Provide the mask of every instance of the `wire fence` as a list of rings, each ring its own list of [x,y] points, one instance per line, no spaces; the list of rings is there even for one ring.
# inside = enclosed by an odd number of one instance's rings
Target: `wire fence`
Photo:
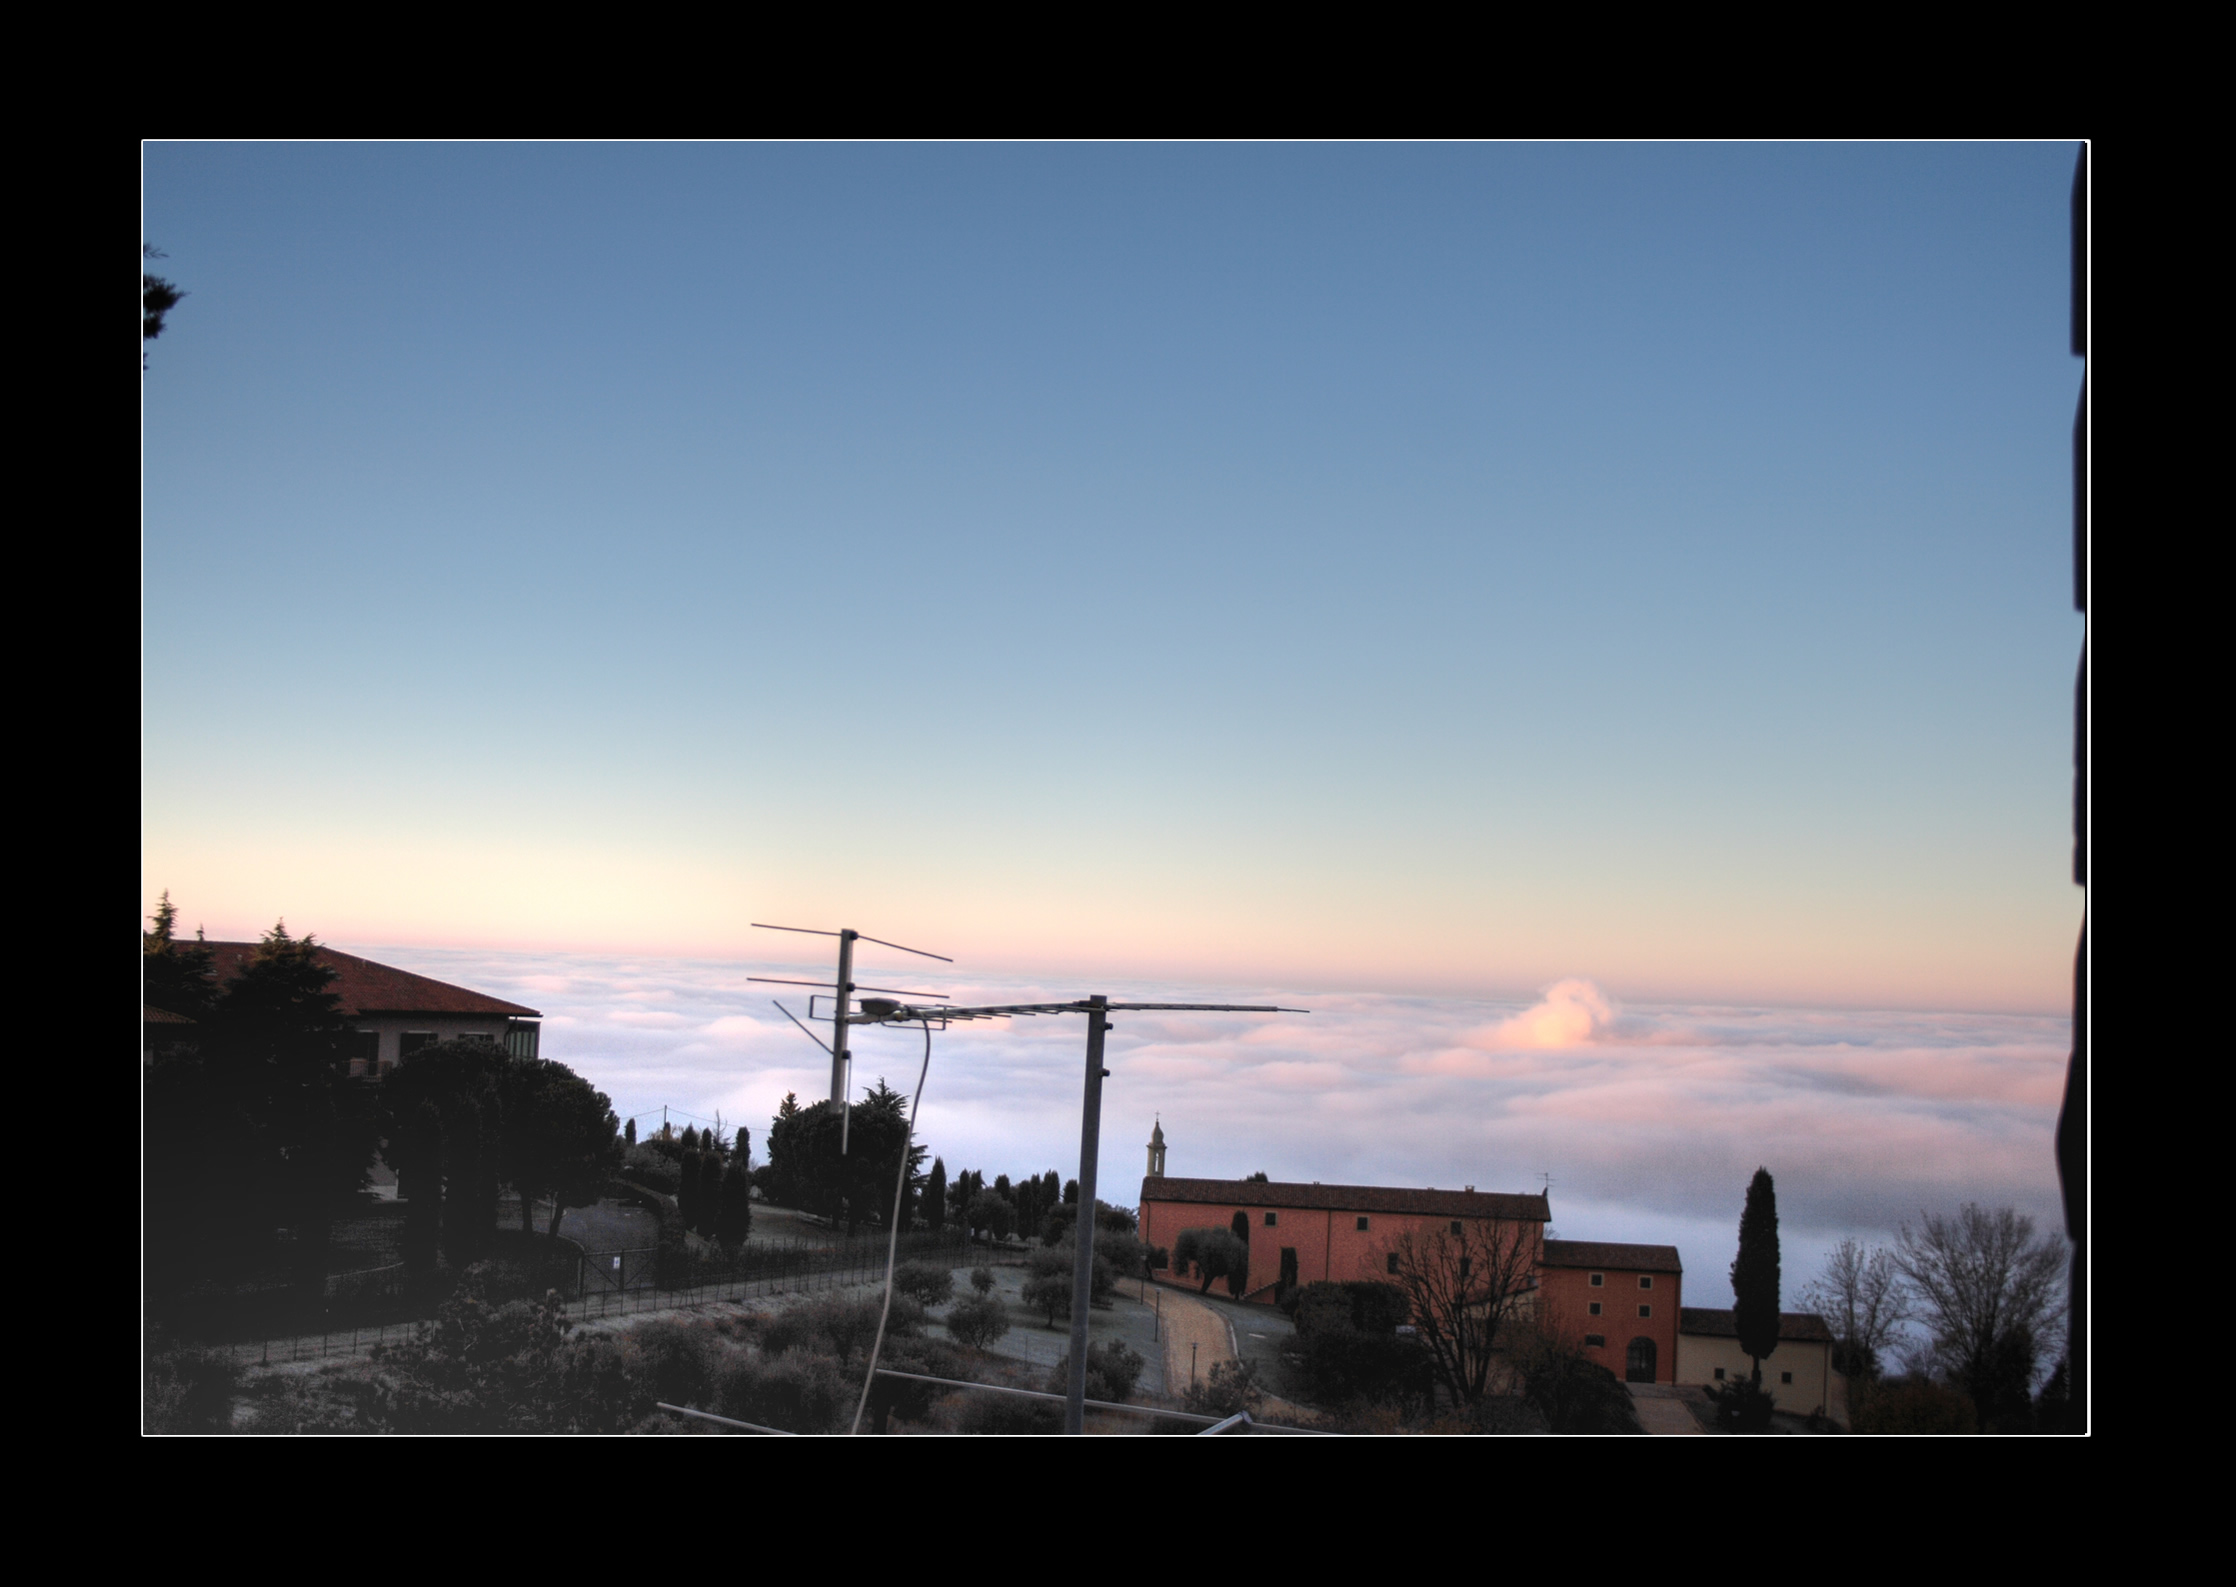
[[[572,1257],[553,1263],[550,1274],[563,1296],[562,1313],[578,1322],[740,1302],[773,1295],[833,1291],[883,1280],[888,1244],[883,1234],[848,1237],[835,1234],[829,1239],[797,1237],[751,1242],[734,1253],[710,1253],[653,1246],[588,1253],[563,1240]],[[227,1347],[242,1364],[262,1366],[363,1356],[377,1346],[410,1339],[426,1317],[334,1325],[321,1330],[240,1342]],[[960,1230],[916,1231],[900,1236],[897,1261],[928,1260],[954,1266],[969,1258],[971,1249]]]

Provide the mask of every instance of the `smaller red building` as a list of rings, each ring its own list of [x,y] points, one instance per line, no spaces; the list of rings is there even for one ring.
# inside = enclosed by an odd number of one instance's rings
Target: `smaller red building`
[[[1540,1296],[1541,1317],[1558,1332],[1581,1343],[1590,1358],[1630,1383],[1676,1383],[1683,1269],[1677,1249],[1667,1246],[1547,1239],[1543,1244]]]

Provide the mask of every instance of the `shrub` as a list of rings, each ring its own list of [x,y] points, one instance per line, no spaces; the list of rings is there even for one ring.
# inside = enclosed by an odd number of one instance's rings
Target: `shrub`
[[[974,1349],[984,1349],[1006,1334],[1010,1325],[1006,1308],[1000,1299],[989,1293],[958,1301],[948,1313],[945,1325],[949,1334],[956,1342]]]
[[[681,1184],[681,1168],[675,1157],[660,1149],[671,1144],[655,1140],[632,1147],[625,1154],[623,1170],[627,1176],[669,1194],[677,1194]]]
[[[1185,1408],[1198,1414],[1228,1417],[1243,1411],[1255,1411],[1262,1402],[1263,1392],[1258,1383],[1255,1363],[1238,1358],[1215,1363],[1205,1380],[1190,1386],[1185,1395]]]
[[[555,1354],[553,1363],[554,1431],[601,1434],[621,1432],[652,1411],[652,1400],[630,1376],[628,1351],[619,1340],[602,1333],[571,1339]]]
[[[829,1354],[842,1364],[867,1351],[877,1332],[882,1302],[873,1298],[821,1299],[797,1305],[764,1320],[758,1333],[762,1350],[771,1355],[794,1351]],[[887,1339],[911,1336],[920,1331],[925,1319],[923,1308],[910,1296],[895,1294],[886,1323]]]
[[[1916,1378],[1872,1383],[1866,1392],[1860,1384],[1851,1387],[1856,1399],[1851,1409],[1851,1428],[1859,1434],[1959,1434],[1977,1431],[1977,1414],[1971,1399],[1959,1390],[1927,1379]]]
[[[380,1431],[441,1433],[537,1432],[551,1430],[555,1401],[550,1379],[567,1327],[556,1292],[537,1302],[518,1301],[492,1306],[483,1289],[490,1269],[478,1263],[463,1275],[458,1289],[437,1315],[401,1344],[374,1347],[373,1392],[360,1413],[367,1425]]]
[[[907,1295],[925,1308],[942,1304],[953,1296],[952,1271],[943,1265],[925,1261],[912,1261],[900,1265],[893,1276],[896,1293]]]
[[[1761,1433],[1769,1429],[1774,1408],[1774,1398],[1749,1376],[1734,1379],[1724,1385],[1721,1391],[1709,1390],[1717,1406],[1716,1417],[1719,1425],[1728,1431],[1736,1433]]]
[[[1544,1418],[1549,1431],[1563,1434],[1627,1434],[1644,1432],[1628,1391],[1611,1370],[1587,1359],[1572,1357],[1550,1362],[1525,1375],[1526,1401]],[[1765,1412],[1763,1426],[1767,1426],[1768,1397],[1764,1396]]]
[[[981,1296],[989,1295],[995,1284],[995,1277],[989,1268],[982,1266],[974,1268],[970,1278],[971,1287]]]
[[[860,1382],[845,1374],[831,1357],[811,1351],[797,1351],[773,1357],[736,1353],[722,1363],[712,1394],[717,1414],[794,1433],[807,1434],[845,1431],[851,1424]]]
[[[642,1323],[625,1334],[624,1363],[633,1387],[640,1399],[690,1405],[702,1404],[711,1384],[718,1346],[712,1331],[698,1323],[663,1319]]]
[[[873,1431],[886,1432],[889,1418],[920,1423],[926,1419],[933,1403],[951,1391],[922,1381],[879,1376],[871,1388],[868,1408],[873,1418]],[[957,1350],[945,1341],[913,1338],[889,1343],[880,1365],[897,1371],[951,1379],[960,1376],[961,1361]]]
[[[230,1426],[233,1394],[242,1370],[229,1351],[188,1346],[164,1350],[151,1356],[147,1365],[144,1411],[146,1430],[152,1433],[195,1433],[227,1430]]]
[[[1090,1343],[1088,1351],[1085,1395],[1086,1399],[1119,1402],[1128,1401],[1146,1364],[1143,1357],[1119,1340]],[[1070,1357],[1067,1351],[1052,1373],[1049,1386],[1053,1392],[1068,1392]]]
[[[1060,1433],[1062,1427],[1062,1408],[1052,1401],[1029,1399],[1018,1395],[965,1391],[963,1404],[956,1419],[958,1432],[980,1435],[1027,1435]]]

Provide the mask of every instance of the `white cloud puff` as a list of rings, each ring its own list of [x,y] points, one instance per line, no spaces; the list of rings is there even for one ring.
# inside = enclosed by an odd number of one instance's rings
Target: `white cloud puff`
[[[1595,1041],[1614,1024],[1617,1011],[1612,1001],[1588,980],[1573,978],[1557,981],[1529,1008],[1493,1026],[1469,1034],[1467,1045],[1486,1049],[1517,1048],[1547,1049],[1573,1047]]]

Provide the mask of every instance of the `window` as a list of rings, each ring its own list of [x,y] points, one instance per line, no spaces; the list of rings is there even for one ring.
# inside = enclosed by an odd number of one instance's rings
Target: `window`
[[[1463,1231],[1462,1222],[1459,1220],[1451,1220],[1449,1227],[1450,1233],[1455,1236],[1461,1235]]]
[[[1642,1275],[1639,1279],[1639,1288],[1642,1290],[1651,1290],[1653,1287],[1653,1280],[1651,1276]]]
[[[1269,1211],[1264,1214],[1264,1225],[1268,1227],[1273,1227],[1277,1225],[1277,1213]]]
[[[1364,1232],[1370,1229],[1370,1219],[1365,1216],[1359,1216],[1356,1221],[1357,1231]]]
[[[1641,1304],[1638,1308],[1638,1315],[1642,1318],[1650,1318],[1652,1315],[1652,1307],[1648,1304]]]
[[[1593,1273],[1589,1275],[1589,1285],[1592,1287],[1602,1287],[1604,1283],[1604,1274],[1600,1273]]]
[[[1598,1316],[1602,1314],[1602,1303],[1596,1301],[1589,1303],[1588,1309],[1589,1315]]]
[[[1585,1345],[1589,1348],[1599,1348],[1605,1346],[1605,1336],[1600,1334],[1586,1334],[1585,1339]]]
[[[1393,1275],[1399,1273],[1399,1255],[1395,1252],[1390,1252],[1387,1257],[1387,1271]]]
[[[1464,1256],[1460,1259],[1459,1276],[1464,1280],[1471,1275],[1471,1258]]]
[[[1793,1381],[1793,1375],[1791,1371],[1786,1371],[1781,1374],[1781,1384],[1791,1385]]]
[[[1724,1381],[1726,1377],[1726,1369],[1722,1367],[1718,1367],[1714,1369],[1714,1378],[1718,1381]]]

